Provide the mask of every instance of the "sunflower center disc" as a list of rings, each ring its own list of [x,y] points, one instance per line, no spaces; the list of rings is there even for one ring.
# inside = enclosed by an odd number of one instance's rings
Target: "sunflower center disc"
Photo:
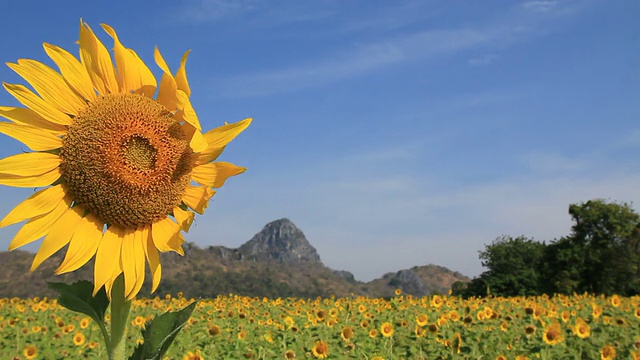
[[[136,227],[149,224],[166,216],[178,205],[190,181],[192,166],[192,153],[181,125],[164,107],[152,99],[137,94],[119,94],[100,97],[88,105],[75,119],[63,141],[61,152],[63,179],[77,204],[81,204],[100,217],[105,223],[129,227]]]

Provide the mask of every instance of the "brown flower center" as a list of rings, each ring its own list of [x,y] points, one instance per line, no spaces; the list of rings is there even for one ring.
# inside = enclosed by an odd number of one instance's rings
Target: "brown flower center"
[[[161,105],[152,99],[136,94],[118,94],[100,97],[90,104],[77,116],[64,139],[61,151],[63,178],[75,202],[83,205],[96,214],[106,223],[129,227],[149,224],[166,216],[179,204],[189,182],[193,165],[191,149],[181,124]]]

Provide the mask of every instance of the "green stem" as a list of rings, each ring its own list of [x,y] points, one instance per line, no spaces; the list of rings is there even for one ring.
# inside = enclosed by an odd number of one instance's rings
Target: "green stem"
[[[124,292],[124,276],[121,274],[114,282],[111,295],[111,330],[110,343],[108,344],[109,360],[122,360],[126,359],[125,355],[126,341],[126,335],[127,325],[131,304],[131,300],[126,300]]]

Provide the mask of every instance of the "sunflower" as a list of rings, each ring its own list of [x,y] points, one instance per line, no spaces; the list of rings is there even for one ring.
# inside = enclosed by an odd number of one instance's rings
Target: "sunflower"
[[[84,344],[86,340],[86,339],[85,335],[81,332],[77,332],[73,337],[73,342],[75,346],[80,346]]]
[[[31,345],[27,345],[23,350],[23,355],[24,355],[26,359],[35,359],[38,354],[37,348],[33,345],[29,344]]]
[[[329,348],[327,343],[323,341],[317,341],[312,348],[312,353],[314,357],[323,359],[324,358],[328,357]]]
[[[354,330],[353,327],[349,326],[345,326],[342,330],[340,336],[341,334],[341,338],[345,341],[348,341],[352,338],[354,334]]]
[[[159,252],[173,251],[182,255],[183,231],[188,231],[196,212],[202,214],[215,192],[229,177],[242,173],[244,168],[225,162],[213,162],[229,142],[250,124],[251,119],[221,126],[203,134],[199,121],[190,101],[190,90],[185,68],[188,52],[184,54],[178,71],[173,76],[157,47],[153,57],[163,73],[159,84],[147,66],[134,51],[123,46],[113,28],[103,24],[102,28],[114,39],[115,67],[107,49],[87,24],[80,21],[79,59],[60,47],[45,43],[44,50],[58,68],[60,73],[38,61],[23,59],[7,65],[30,84],[34,91],[22,85],[3,83],[4,88],[25,107],[0,107],[0,115],[11,122],[0,122],[0,132],[22,142],[33,151],[0,159],[0,185],[41,189],[15,207],[0,222],[0,228],[27,220],[9,244],[10,251],[45,237],[31,265],[31,270],[62,248],[68,245],[65,258],[55,272],[59,274],[75,271],[95,256],[94,294],[104,285],[109,297],[115,279],[123,273],[125,295],[129,300],[139,292],[145,277],[145,260],[150,266],[153,292],[161,279]]]
[[[573,330],[574,334],[578,336],[579,338],[584,339],[590,336],[590,332],[591,330],[589,324],[585,322],[582,318],[578,318],[573,328]]]
[[[393,325],[387,322],[384,322],[380,327],[380,333],[381,333],[383,337],[390,337],[392,336],[394,332],[394,328]]]
[[[558,344],[564,340],[564,338],[562,334],[562,330],[560,324],[555,322],[546,327],[543,334],[543,340],[546,344],[553,345]]]
[[[605,345],[600,349],[601,360],[611,360],[615,358],[616,356],[616,348],[611,345]]]

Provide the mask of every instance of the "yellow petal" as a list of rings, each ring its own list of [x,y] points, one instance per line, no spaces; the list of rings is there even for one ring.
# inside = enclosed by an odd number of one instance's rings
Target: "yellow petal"
[[[202,129],[199,120],[195,111],[188,96],[185,92],[181,90],[176,90],[176,96],[178,101],[177,105],[180,110],[175,116],[180,120],[183,120],[193,126],[197,129],[201,131]]]
[[[175,207],[173,210],[173,214],[177,221],[181,226],[182,230],[186,232],[189,231],[191,225],[194,219],[195,215],[193,212],[184,210],[179,207]]]
[[[67,127],[63,125],[53,123],[45,119],[32,110],[32,109],[0,106],[0,116],[4,117],[20,125],[28,125],[48,130],[57,135],[66,134],[67,130]]]
[[[3,85],[8,92],[17,99],[20,103],[36,112],[39,115],[48,121],[56,124],[65,125],[72,125],[72,118],[45,101],[39,97],[30,90],[22,85],[18,84],[11,84],[3,83]]]
[[[214,162],[195,167],[192,172],[192,180],[193,180],[202,185],[215,188],[220,188],[229,177],[243,173],[246,169],[227,162]]]
[[[76,270],[88,262],[96,253],[99,244],[103,234],[104,223],[97,218],[94,214],[91,213],[82,219],[72,236],[64,260],[54,272],[58,275]]]
[[[184,91],[190,97],[191,91],[187,80],[186,69],[186,62],[189,54],[191,50],[187,50],[182,57],[180,66],[176,74],[175,78],[178,89]]]
[[[41,152],[32,152],[14,155],[0,160],[0,177],[6,175],[10,175],[26,177],[35,177],[49,172],[59,167],[61,160],[59,156],[54,154]],[[2,132],[2,127],[0,127],[0,132]],[[49,185],[52,183],[44,184],[45,185]]]
[[[177,88],[177,84],[157,46],[154,50],[154,58],[156,63],[164,73],[161,80],[156,101],[166,107],[171,112],[175,111],[178,107]]]
[[[81,21],[79,46],[80,44],[80,55],[81,61],[85,66],[94,86],[98,91],[100,95],[113,94],[119,93],[119,88],[112,61],[107,49],[94,34],[89,25]]]
[[[135,235],[136,230],[128,228],[125,231],[121,249],[120,259],[120,263],[124,276],[125,287],[124,292],[125,295],[131,293],[136,284],[137,274],[136,276],[135,241]]]
[[[47,234],[53,224],[66,212],[71,204],[71,196],[66,196],[56,206],[52,211],[32,218],[18,231],[9,246],[9,250],[13,250],[36,240]]]
[[[133,50],[129,49],[128,50],[134,57],[137,64],[138,74],[140,78],[141,87],[135,92],[150,98],[154,95],[157,85],[157,81],[155,77],[151,71],[148,67]]]
[[[77,115],[80,110],[86,107],[86,103],[70,88],[59,73],[47,66],[37,61],[28,59],[19,59],[18,64],[10,63],[6,64],[18,74],[24,78],[36,91],[41,96],[43,100],[52,105],[65,114]]]
[[[91,79],[87,70],[72,54],[61,48],[50,44],[45,43],[43,44],[45,51],[58,67],[62,75],[71,88],[72,88],[86,100],[89,101],[93,101],[96,97]]]
[[[46,188],[35,193],[12,209],[0,222],[0,227],[4,227],[10,225],[38,216],[51,212],[62,200],[66,193],[65,188],[60,184],[58,185]]]
[[[62,139],[55,134],[49,131],[28,125],[21,125],[10,123],[0,122],[0,132],[22,142],[34,151],[44,151],[56,149],[62,147]]]
[[[0,184],[8,186],[19,187],[25,187],[29,188],[34,187],[41,187],[50,185],[56,182],[60,177],[62,173],[59,167],[54,168],[56,169],[40,175],[34,176],[24,176],[0,173]]]
[[[107,281],[104,286],[109,300],[111,300],[111,294],[113,285],[115,281],[123,272],[121,262],[121,260],[119,257],[113,261],[117,262],[116,266],[113,271],[113,272],[109,277]]]
[[[118,79],[120,86],[121,92],[128,92],[137,90],[141,88],[140,75],[139,77],[137,66],[138,64],[135,57],[133,57],[130,51],[122,45],[114,29],[108,25],[104,24],[100,24],[103,28],[114,40],[114,53],[116,65],[117,65]]]
[[[190,208],[202,215],[207,207],[209,199],[215,194],[215,191],[206,186],[188,186],[181,200]]]
[[[145,277],[145,262],[146,256],[145,249],[149,236],[149,226],[140,226],[134,234],[134,244],[133,248],[134,252],[134,261],[136,278],[135,279],[135,284],[133,288],[129,293],[125,293],[128,301],[135,297],[143,285]]]
[[[181,255],[185,255],[182,246],[183,240],[180,235],[181,227],[171,219],[167,217],[153,223],[151,230],[152,239],[155,246],[159,251],[164,252],[173,251]]]
[[[118,226],[112,224],[105,232],[101,240],[98,248],[96,254],[94,273],[94,288],[93,297],[102,286],[106,284],[110,277],[119,266],[119,258],[118,254],[121,254],[122,241],[124,234],[124,230]],[[118,259],[114,259],[114,254],[117,254]]]
[[[40,247],[34,259],[31,267],[31,271],[35,270],[44,261],[63,247],[67,245],[81,221],[85,209],[81,206],[76,206],[70,209],[66,208],[64,213],[58,218],[50,228],[48,233]]]
[[[204,134],[204,139],[208,142],[208,147],[197,155],[196,164],[199,165],[213,161],[221,154],[227,144],[243,131],[251,124],[252,120],[250,117],[241,121],[231,124],[224,125],[213,129]]]
[[[160,263],[159,254],[157,249],[154,244],[151,236],[147,236],[147,241],[146,241],[144,249],[147,260],[149,264],[150,270],[152,277],[152,287],[151,292],[154,292],[157,288],[160,282],[162,273],[162,268]]]

